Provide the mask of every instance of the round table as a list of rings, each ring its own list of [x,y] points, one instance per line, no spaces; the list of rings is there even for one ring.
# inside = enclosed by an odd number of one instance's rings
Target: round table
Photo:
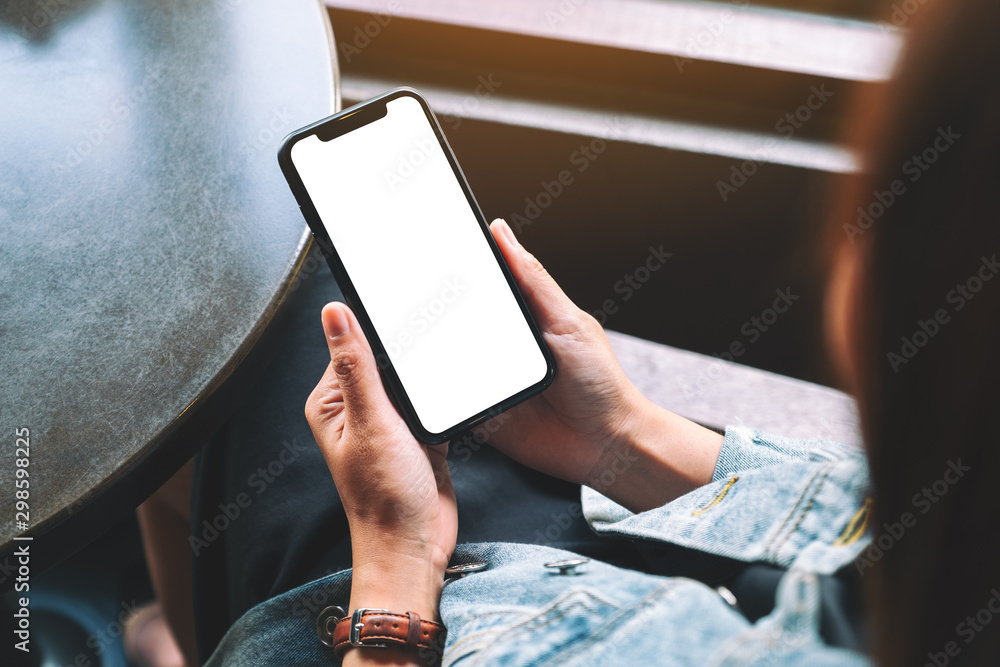
[[[0,267],[0,588],[13,586],[12,551],[28,544],[34,573],[71,554],[120,520],[186,462],[235,405],[273,349],[300,281],[319,268],[304,222],[277,166],[275,151],[286,133],[331,113],[339,106],[335,53],[326,9],[316,0],[85,0],[81,2],[12,0],[0,12]],[[19,468],[30,485],[15,488]]]

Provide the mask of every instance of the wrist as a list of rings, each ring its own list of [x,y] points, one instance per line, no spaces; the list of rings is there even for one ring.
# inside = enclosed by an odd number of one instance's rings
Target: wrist
[[[438,607],[448,558],[438,550],[413,551],[408,545],[401,549],[396,545],[357,543],[352,540],[353,566],[350,611],[360,607],[377,608],[402,613],[413,611],[428,620],[440,621]]]
[[[628,417],[623,420],[616,436],[591,470],[585,483],[633,512],[645,511],[662,505],[711,481],[724,436],[658,406],[637,392],[630,402]]]
[[[644,455],[646,433],[649,429],[651,403],[637,391],[629,391],[620,401],[623,409],[595,457],[582,483],[612,498],[616,495],[616,489],[627,485],[631,469],[640,463],[640,456]]]

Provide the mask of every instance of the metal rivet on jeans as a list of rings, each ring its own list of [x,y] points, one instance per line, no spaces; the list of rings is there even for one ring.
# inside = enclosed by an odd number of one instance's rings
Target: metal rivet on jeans
[[[722,599],[733,609],[742,613],[736,597],[731,590],[724,586],[720,586],[715,589]]]
[[[590,558],[579,558],[569,559],[545,563],[544,567],[558,570],[558,574],[565,575],[576,575],[581,573],[577,571],[577,568],[589,562]]]
[[[326,608],[321,611],[317,619],[317,624],[316,628],[318,637],[323,644],[327,646],[334,646],[333,635],[335,624],[347,615],[344,609],[337,606],[332,606]]]
[[[456,575],[460,578],[465,576],[467,574],[480,571],[487,568],[487,564],[484,562],[469,562],[448,567],[445,571],[446,576],[451,575]]]

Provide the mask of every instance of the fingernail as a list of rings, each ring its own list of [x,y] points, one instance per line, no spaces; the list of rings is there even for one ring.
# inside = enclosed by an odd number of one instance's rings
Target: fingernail
[[[343,306],[338,305],[323,310],[322,320],[326,336],[330,339],[335,339],[349,332],[350,330],[350,324],[345,310]]]

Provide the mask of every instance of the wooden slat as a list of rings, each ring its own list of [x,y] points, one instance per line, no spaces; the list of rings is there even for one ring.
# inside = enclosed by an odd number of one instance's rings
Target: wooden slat
[[[670,2],[659,0],[508,0],[501,2],[471,2],[467,0],[327,0],[327,4],[338,8],[555,39],[689,58],[856,81],[880,81],[890,77],[902,41],[897,31],[885,31],[875,23],[762,7],[750,3]]]
[[[363,77],[345,74],[342,80],[342,92],[346,105],[362,101],[394,87],[405,85],[418,87],[439,115],[479,120],[507,125],[565,133],[744,160],[756,160],[833,173],[855,173],[860,163],[851,151],[830,143],[797,138],[776,137],[768,134],[667,119],[650,115],[545,103],[536,100],[498,95],[474,106],[468,104],[469,93],[405,78],[385,78]]]

